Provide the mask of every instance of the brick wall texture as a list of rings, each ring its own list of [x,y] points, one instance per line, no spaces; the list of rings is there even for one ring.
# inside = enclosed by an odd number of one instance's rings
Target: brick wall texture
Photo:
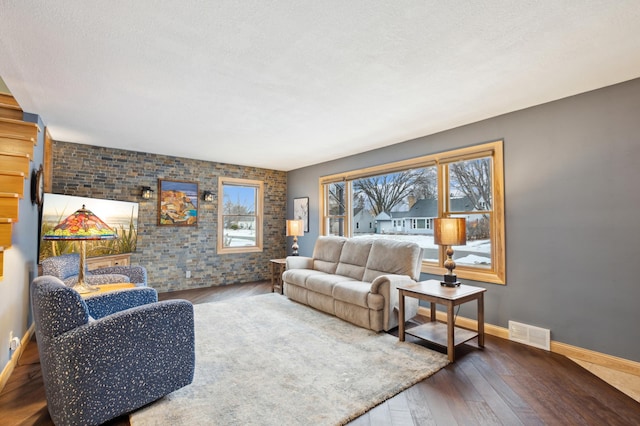
[[[146,266],[148,273],[149,285],[161,292],[259,281],[270,279],[269,259],[285,257],[285,232],[287,176],[286,172],[130,151],[55,141],[53,145],[53,193],[139,203],[137,251],[131,255],[131,263]],[[217,195],[218,176],[259,180],[264,182],[263,252],[218,255],[216,251],[217,231]],[[197,182],[199,186],[198,226],[157,226],[158,179],[164,179]],[[149,186],[155,191],[152,200],[143,200],[140,196],[142,186]],[[202,202],[202,193],[205,189],[214,193],[214,202]],[[191,271],[191,278],[185,278],[187,270]]]

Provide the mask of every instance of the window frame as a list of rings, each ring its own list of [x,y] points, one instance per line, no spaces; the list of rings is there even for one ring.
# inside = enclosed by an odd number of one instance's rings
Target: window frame
[[[460,278],[498,284],[506,284],[504,197],[504,174],[503,139],[492,142],[456,149],[386,164],[319,177],[320,208],[320,235],[328,235],[328,205],[325,201],[328,194],[328,185],[332,183],[345,183],[345,207],[346,213],[344,223],[344,236],[353,236],[351,229],[351,222],[353,218],[352,182],[358,179],[423,167],[436,166],[438,179],[438,217],[455,216],[459,212],[450,212],[448,206],[449,171],[448,165],[456,162],[486,157],[492,157],[491,168],[493,206],[490,211],[491,223],[490,233],[491,245],[491,269],[477,268],[466,265],[458,265],[455,272]],[[439,250],[438,263],[423,260],[421,270],[424,273],[439,275],[447,272],[444,266],[446,248],[441,246]]]
[[[218,177],[218,212],[217,253],[220,254],[246,253],[263,252],[263,217],[264,181],[247,179],[225,177]],[[256,243],[254,246],[234,247],[224,247],[224,186],[226,185],[249,187],[256,189],[255,211],[256,237]]]

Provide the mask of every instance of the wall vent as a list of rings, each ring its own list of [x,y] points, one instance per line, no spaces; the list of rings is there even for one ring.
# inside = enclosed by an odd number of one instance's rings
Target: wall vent
[[[550,351],[550,330],[512,321],[509,321],[509,339],[517,342],[526,344],[535,347]]]

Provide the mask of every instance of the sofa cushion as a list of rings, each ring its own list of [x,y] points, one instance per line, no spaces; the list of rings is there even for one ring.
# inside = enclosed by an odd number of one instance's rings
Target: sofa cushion
[[[347,282],[358,282],[351,278],[334,274],[316,274],[308,277],[305,283],[306,289],[329,296],[333,296],[333,290],[336,285]]]
[[[360,281],[362,280],[373,241],[374,240],[360,239],[350,239],[344,244],[338,265],[336,269],[336,274],[346,276],[354,279]]]
[[[371,284],[366,282],[358,281],[347,281],[336,283],[333,289],[333,295],[334,299],[349,303],[355,305],[367,308],[369,307],[368,302],[370,292]]]
[[[309,276],[316,275],[322,275],[326,274],[320,271],[308,269],[292,269],[284,271],[282,278],[284,282],[290,283],[301,287],[306,288],[306,281]]]
[[[419,280],[421,260],[422,258],[422,249],[415,243],[391,240],[376,239],[373,243],[369,256],[363,278],[363,281],[371,282],[380,275],[389,274],[406,275],[417,281]]]
[[[352,304],[336,300],[334,304],[335,315],[339,318],[362,327],[376,331],[382,331],[382,325],[380,319],[380,312]],[[373,318],[375,322],[371,322]]]
[[[340,257],[343,246],[347,240],[345,237],[325,236],[319,236],[316,242],[313,253],[314,262],[313,269],[328,273],[335,273]]]
[[[307,290],[307,304],[312,307],[320,311],[333,315],[335,315],[335,303],[334,299],[330,296],[319,293],[312,291]]]

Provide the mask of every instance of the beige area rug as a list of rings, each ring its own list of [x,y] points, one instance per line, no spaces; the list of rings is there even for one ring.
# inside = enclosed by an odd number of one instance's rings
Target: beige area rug
[[[132,414],[130,418],[132,426],[151,425],[330,425],[347,423],[382,402],[436,372],[449,363],[445,355],[411,343],[402,342],[388,334],[369,331],[290,300],[276,293],[195,305],[196,367],[193,383]]]

